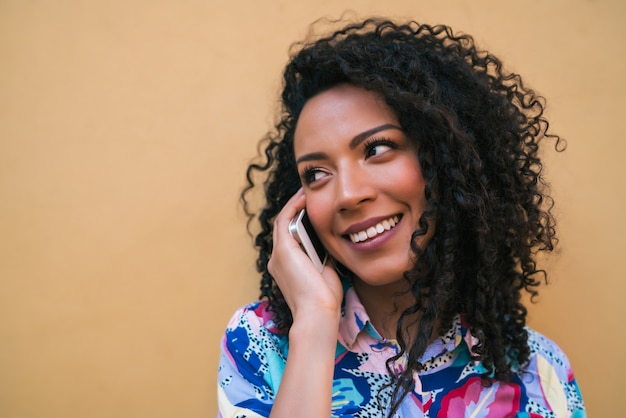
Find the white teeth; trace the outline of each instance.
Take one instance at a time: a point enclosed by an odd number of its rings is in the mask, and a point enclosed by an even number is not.
[[[394,216],[390,218],[379,223],[374,226],[370,227],[366,230],[355,233],[350,234],[350,238],[353,243],[356,243],[364,241],[394,227],[399,221],[399,216]]]

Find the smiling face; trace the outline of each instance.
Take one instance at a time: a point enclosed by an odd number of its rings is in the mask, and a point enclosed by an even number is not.
[[[341,84],[312,97],[304,106],[297,123],[294,141],[295,157],[306,197],[306,206],[310,219],[322,242],[333,257],[352,271],[365,285],[380,286],[394,283],[402,278],[402,273],[411,267],[411,235],[418,226],[419,218],[427,207],[424,191],[425,185],[415,147],[404,133],[393,110],[375,93],[347,84]]]

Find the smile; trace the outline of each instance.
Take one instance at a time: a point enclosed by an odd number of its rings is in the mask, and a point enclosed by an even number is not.
[[[395,215],[364,230],[359,232],[349,234],[350,240],[354,243],[358,243],[374,237],[381,233],[382,233],[391,229],[399,222],[399,216]]]

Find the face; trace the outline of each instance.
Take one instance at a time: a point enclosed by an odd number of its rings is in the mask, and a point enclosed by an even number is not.
[[[402,280],[402,273],[411,267],[410,237],[418,225],[418,221],[427,206],[424,194],[425,185],[415,147],[403,132],[394,111],[376,94],[354,86],[343,84],[312,97],[305,105],[296,126],[294,148],[298,170],[306,196],[306,208],[312,223],[322,242],[333,257],[352,271],[365,284],[379,287]]]

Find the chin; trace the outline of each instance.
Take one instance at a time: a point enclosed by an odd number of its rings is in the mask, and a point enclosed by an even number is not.
[[[404,270],[398,270],[397,268],[391,269],[378,269],[375,271],[363,271],[359,272],[360,269],[352,270],[359,282],[372,287],[382,287],[392,285],[397,285],[401,283],[406,283],[404,276],[404,272],[411,268],[408,264]]]

